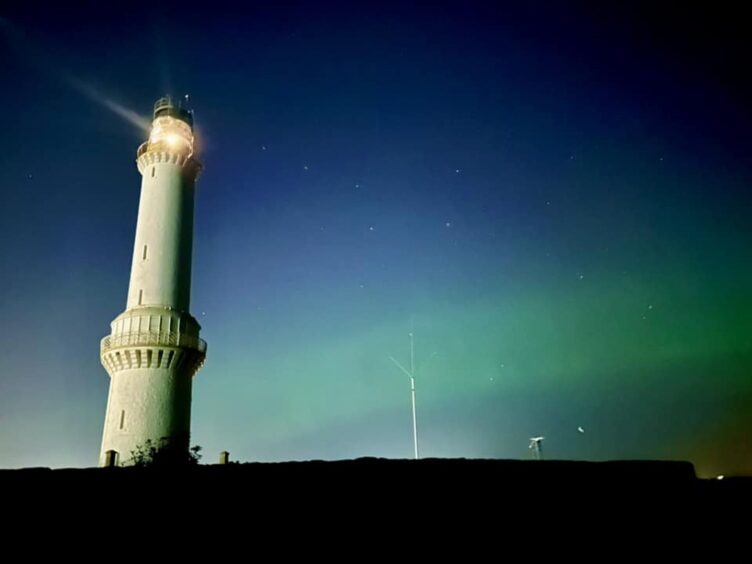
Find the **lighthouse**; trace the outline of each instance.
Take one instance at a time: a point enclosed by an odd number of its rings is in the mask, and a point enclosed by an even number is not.
[[[126,309],[111,322],[111,333],[100,342],[100,359],[110,378],[110,383],[99,466],[128,465],[135,451],[147,444],[177,448],[187,452],[189,446],[192,380],[206,358],[206,343],[199,337],[200,325],[190,313],[192,246],[196,179],[202,167],[194,155],[193,114],[177,100],[167,97],[156,101],[149,138],[138,148],[136,162],[142,181]]]

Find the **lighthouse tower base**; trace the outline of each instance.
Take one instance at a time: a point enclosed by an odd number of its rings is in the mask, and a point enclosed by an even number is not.
[[[142,307],[126,311],[113,321],[111,335],[102,340],[101,347],[101,359],[111,379],[99,466],[128,465],[134,462],[134,455],[151,446],[176,448],[187,453],[189,445],[192,379],[204,361],[207,344],[198,337],[199,325],[191,315],[155,307]]]

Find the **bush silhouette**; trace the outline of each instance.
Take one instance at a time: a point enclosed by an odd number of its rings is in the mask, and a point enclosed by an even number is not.
[[[142,445],[138,445],[131,453],[130,464],[137,467],[185,467],[198,465],[201,457],[202,446],[187,447],[188,441],[180,438],[163,437],[158,441],[146,440]]]

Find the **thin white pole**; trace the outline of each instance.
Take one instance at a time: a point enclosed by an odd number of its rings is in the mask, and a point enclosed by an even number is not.
[[[412,407],[413,425],[414,447],[414,457],[417,461],[419,457],[418,445],[417,428],[416,405],[416,394],[414,373],[414,335],[412,331],[409,333],[410,341],[410,369],[411,391]]]
[[[410,370],[405,369],[396,359],[390,356],[389,359],[403,372],[410,378],[412,411],[413,427],[414,456],[415,460],[419,459],[419,454],[417,428],[416,401],[415,373],[414,360],[414,335],[412,331],[409,333],[410,343]]]
[[[418,444],[417,430],[416,407],[416,397],[415,382],[414,377],[411,376],[411,384],[412,406],[413,425],[414,445],[414,457],[417,461],[419,457]]]

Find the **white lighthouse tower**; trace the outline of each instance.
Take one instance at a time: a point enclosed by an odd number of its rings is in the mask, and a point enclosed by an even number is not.
[[[134,451],[148,440],[155,445],[169,444],[187,451],[189,444],[192,379],[205,360],[206,344],[199,336],[200,326],[189,312],[195,185],[201,166],[194,156],[193,115],[176,100],[166,97],[156,101],[150,136],[137,150],[137,165],[142,178],[137,224],[126,310],[111,322],[111,334],[102,340],[100,350],[101,361],[111,378],[99,466],[127,465]]]

